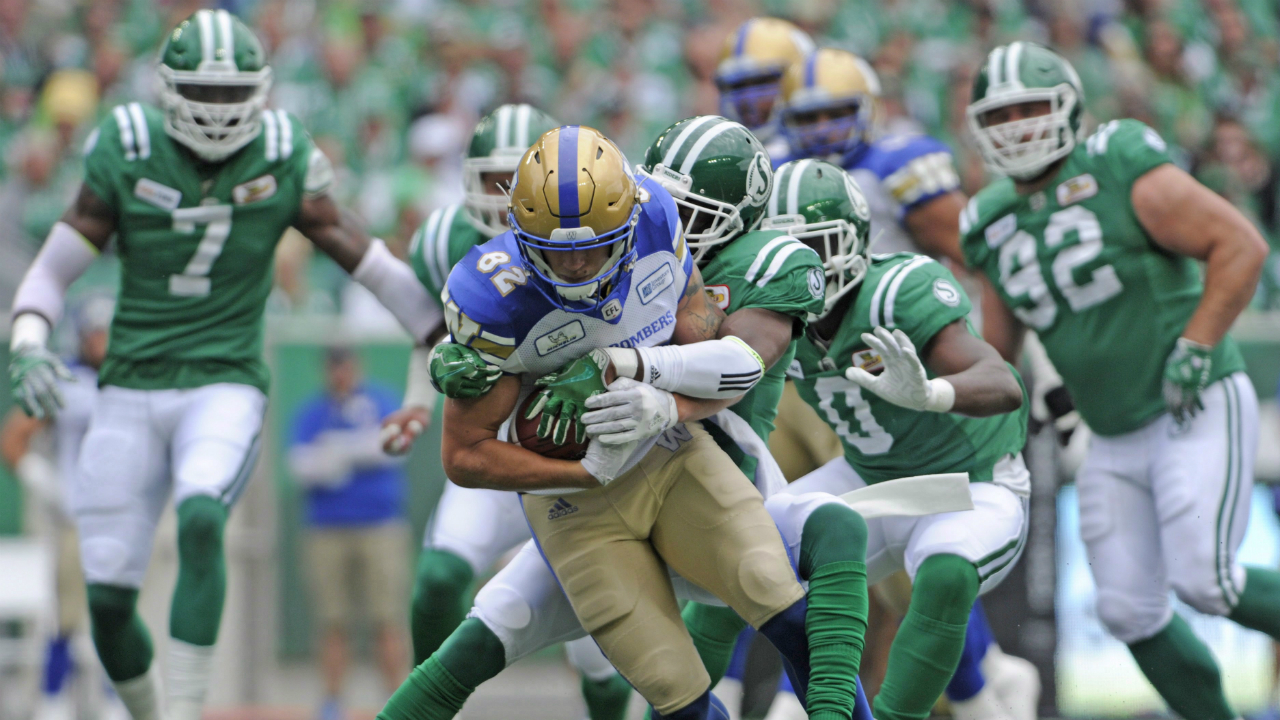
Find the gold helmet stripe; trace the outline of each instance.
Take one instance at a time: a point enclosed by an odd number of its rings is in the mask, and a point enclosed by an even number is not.
[[[663,159],[662,164],[667,167],[671,166],[680,150],[692,133],[706,123],[721,119],[717,116],[713,115],[705,115],[695,119],[688,124],[672,144]]]

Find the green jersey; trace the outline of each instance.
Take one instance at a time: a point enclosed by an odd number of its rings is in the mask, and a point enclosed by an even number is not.
[[[1018,194],[1011,179],[998,180],[975,195],[961,216],[963,250],[970,265],[986,274],[1015,316],[1036,332],[1074,399],[1081,416],[1099,435],[1112,436],[1134,431],[1166,411],[1161,389],[1164,364],[1199,302],[1203,287],[1195,260],[1160,249],[1140,225],[1131,203],[1132,186],[1141,175],[1170,160],[1165,143],[1154,130],[1133,119],[1107,122],[1068,155],[1050,186],[1026,196]],[[1213,349],[1211,382],[1244,369],[1242,356],[1230,336]]]
[[[719,308],[728,315],[745,308],[764,308],[795,318],[793,335],[798,336],[802,333],[809,314],[822,311],[825,294],[825,279],[820,258],[817,253],[789,235],[775,231],[758,231],[744,234],[723,247],[701,271],[706,291]],[[785,383],[786,371],[792,361],[796,346],[794,340],[786,352],[745,396],[731,407],[766,443],[772,430]],[[730,451],[749,478],[754,476],[754,458]]]
[[[412,237],[409,249],[410,264],[418,279],[438,303],[451,269],[472,247],[482,244],[490,239],[471,220],[464,206],[456,204],[440,208],[434,211]]]
[[[114,108],[86,141],[85,186],[114,209],[121,270],[120,292],[111,328],[108,353],[100,374],[100,384],[142,389],[191,388],[219,382],[247,383],[266,391],[270,376],[262,357],[263,313],[272,286],[274,250],[283,233],[294,221],[304,196],[325,193],[332,176],[331,168],[298,121],[281,110],[263,112],[261,133],[252,141],[220,164],[204,163],[165,133],[163,115],[153,108],[135,102]]]
[[[811,332],[800,341],[792,371],[798,392],[839,435],[847,460],[865,482],[872,483],[915,475],[949,472],[969,472],[971,481],[991,481],[993,466],[1004,456],[1021,451],[1025,440],[1027,402],[1015,412],[980,419],[955,414],[913,411],[891,403],[847,380],[844,372],[855,364],[873,374],[883,367],[879,357],[861,338],[877,327],[902,330],[918,349],[923,349],[938,332],[951,323],[966,318],[972,304],[947,268],[923,255],[900,253],[872,256],[868,272],[850,302],[830,343],[825,346]]]

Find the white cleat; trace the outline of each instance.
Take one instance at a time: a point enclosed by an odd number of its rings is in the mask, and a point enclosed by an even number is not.
[[[788,692],[778,692],[770,706],[764,720],[808,720],[808,716],[802,704],[794,693]]]
[[[994,689],[999,705],[1012,720],[1036,720],[1041,687],[1039,672],[1032,663],[1022,658],[1006,654],[993,644],[982,661],[981,667],[988,686]]]

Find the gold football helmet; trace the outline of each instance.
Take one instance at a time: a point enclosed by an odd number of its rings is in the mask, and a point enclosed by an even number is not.
[[[618,281],[630,270],[635,257],[634,234],[640,208],[638,185],[622,151],[594,128],[569,124],[546,132],[525,152],[517,168],[509,202],[510,225],[536,285],[555,305],[572,312],[587,312],[607,302],[623,284]],[[599,270],[586,281],[569,282],[555,275],[544,253],[580,250],[611,246],[612,251]]]
[[[853,152],[869,140],[877,112],[880,84],[876,73],[866,61],[850,52],[824,47],[788,67],[781,84],[780,111],[782,130],[797,155],[821,158]]]
[[[773,125],[773,109],[779,90],[779,83],[786,68],[812,51],[815,45],[809,36],[793,24],[776,18],[763,17],[747,20],[726,38],[715,74],[715,81],[720,93],[721,114],[746,126],[759,136]]]

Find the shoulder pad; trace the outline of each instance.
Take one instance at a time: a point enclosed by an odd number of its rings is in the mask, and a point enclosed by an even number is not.
[[[950,149],[942,142],[925,135],[902,135],[883,139],[874,144],[860,164],[880,177],[890,196],[902,206],[908,207],[959,188],[959,179]]]
[[[502,367],[512,355],[521,339],[517,317],[521,315],[521,298],[526,296],[525,270],[509,231],[487,243],[471,248],[449,273],[442,296],[446,323],[454,342],[466,345],[478,351],[489,362]],[[506,293],[499,286],[500,276],[507,272],[515,282],[505,283]]]
[[[640,212],[635,231],[635,243],[638,256],[644,256],[652,253],[665,251],[675,253],[678,259],[683,263],[688,254],[678,210],[673,198],[668,191],[655,181],[647,179],[641,184],[640,190],[648,197],[640,206]]]

